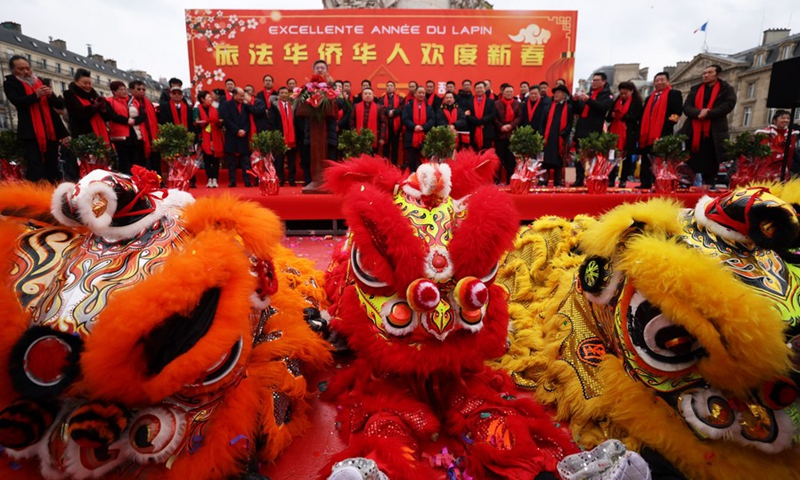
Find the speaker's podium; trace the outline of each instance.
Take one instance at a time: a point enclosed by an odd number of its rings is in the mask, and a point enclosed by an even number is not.
[[[303,188],[303,193],[329,193],[323,188],[325,161],[328,157],[327,126],[328,120],[337,116],[338,110],[336,103],[333,100],[324,105],[316,108],[304,103],[300,105],[296,108],[295,115],[306,118],[309,126],[310,155],[311,183],[307,185]]]
[[[773,63],[772,68],[767,104],[767,108],[776,108],[791,109],[791,122],[795,120],[796,109],[800,107],[800,57],[795,58]],[[792,134],[787,135],[784,153],[784,160],[781,170],[781,180],[785,179]],[[793,128],[790,122],[789,131]]]

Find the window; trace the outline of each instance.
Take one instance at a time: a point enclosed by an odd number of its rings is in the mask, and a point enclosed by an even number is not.
[[[18,36],[15,36],[15,38],[18,42],[22,43],[22,39]]]
[[[764,53],[759,53],[755,55],[754,60],[753,66],[755,67],[759,67],[764,65]]]
[[[67,56],[65,52],[61,52],[62,57],[66,58]]]
[[[56,71],[57,73],[61,73],[62,72],[61,65],[60,63],[56,63]]]
[[[752,107],[745,107],[744,110],[744,114],[742,124],[745,127],[750,126],[751,122],[752,112]]]
[[[797,109],[795,113],[795,121],[800,121],[800,109]]]
[[[757,83],[753,82],[747,84],[747,91],[746,98],[753,98],[755,95],[755,88],[756,84]]]
[[[53,52],[52,48],[48,46],[49,47],[46,47],[49,52],[53,53]]]
[[[31,40],[31,44],[35,47],[38,48],[38,44],[36,42],[32,41]]]
[[[46,70],[47,68],[47,59],[43,58],[41,61],[41,64],[42,68]]]
[[[31,55],[29,54],[25,54],[25,56],[27,59],[30,64],[32,62],[31,57]]]
[[[70,76],[74,76],[75,72],[74,66],[73,68],[72,65],[69,69],[70,73]]]
[[[789,59],[791,58],[794,51],[795,45],[792,44],[781,47],[781,49],[779,57],[779,60],[784,60]]]
[[[65,82],[61,81],[63,82],[60,82],[61,88],[62,93],[67,90],[67,88]]]

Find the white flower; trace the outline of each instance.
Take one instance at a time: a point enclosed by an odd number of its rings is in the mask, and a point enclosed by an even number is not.
[[[211,14],[212,13],[210,9],[207,9],[203,11],[207,14]]]
[[[212,34],[213,33],[209,30],[204,33],[204,34],[206,38],[210,38]]]
[[[238,20],[238,16],[234,14],[229,17],[229,21],[231,25],[235,24]]]
[[[220,35],[225,35],[227,31],[227,29],[224,29],[220,30]]]
[[[240,31],[242,32],[246,31],[246,28],[248,27],[243,27],[245,26],[241,27]]]
[[[228,38],[231,39],[235,38],[236,32],[236,30],[231,30],[229,34],[228,33]]]
[[[226,75],[222,68],[218,69],[213,72],[214,76],[214,80],[218,82],[223,81]]]
[[[207,78],[210,78],[212,75],[213,74],[209,71],[205,71],[203,75]]]
[[[201,65],[195,65],[194,70],[195,74],[198,75],[202,74],[205,70],[203,66]]]
[[[258,24],[258,22],[256,19],[252,18],[247,21],[247,26],[249,29],[253,29],[257,28]]]
[[[216,13],[217,18],[218,17],[221,17],[223,14],[224,13],[220,10],[219,9]]]

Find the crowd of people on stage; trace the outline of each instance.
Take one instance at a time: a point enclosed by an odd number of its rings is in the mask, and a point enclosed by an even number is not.
[[[737,103],[734,88],[719,77],[722,68],[714,64],[704,69],[701,83],[693,87],[685,99],[679,90],[671,89],[668,72],[655,75],[653,93],[643,100],[633,82],[621,81],[615,97],[604,73],[593,74],[590,91],[571,94],[562,78],[551,87],[547,82],[532,83],[524,81],[516,87],[503,82],[495,93],[489,80],[463,80],[458,90],[455,81],[447,81],[444,95],[436,94],[436,83],[408,81],[408,90],[400,93],[392,80],[385,83],[385,94],[378,97],[369,80],[363,80],[356,95],[349,80],[335,80],[340,95],[335,99],[337,116],[328,122],[327,139],[328,159],[337,160],[337,136],[344,130],[369,128],[375,135],[374,152],[414,171],[420,163],[422,146],[426,133],[435,126],[448,126],[456,133],[458,148],[495,149],[503,165],[496,181],[510,180],[516,161],[508,146],[515,128],[530,126],[544,137],[542,185],[564,186],[563,169],[582,138],[606,130],[618,135],[618,150],[622,152],[621,166],[610,175],[609,184],[624,187],[634,172],[634,157],[640,157],[640,189],[651,189],[654,180],[650,167],[653,143],[664,136],[673,134],[682,114],[687,118],[680,131],[688,136],[687,147],[692,153],[687,165],[703,184],[715,186],[720,162],[726,159],[722,141],[729,137],[727,117]],[[226,79],[224,89],[198,90],[194,107],[185,96],[182,81],[173,77],[156,107],[144,97],[146,85],[139,81],[110,83],[112,97],[102,97],[93,89],[91,72],[80,68],[61,99],[33,73],[27,58],[15,55],[9,62],[10,74],[3,85],[7,96],[19,111],[18,136],[24,141],[28,180],[58,180],[58,144],[65,137],[93,132],[110,143],[117,152],[119,171],[129,173],[132,165],[141,165],[160,172],[161,160],[151,147],[160,123],[177,123],[196,133],[210,188],[218,187],[219,167],[228,166],[230,188],[235,186],[239,168],[245,186],[250,186],[250,139],[258,132],[273,130],[282,133],[288,151],[274,159],[280,183],[294,186],[298,159],[306,185],[311,181],[309,124],[306,118],[295,114],[292,97],[298,82],[291,77],[281,86],[270,73],[263,76],[260,90],[251,85],[239,86],[233,78]],[[778,110],[771,127],[773,138],[786,138],[788,112]],[[575,161],[575,186],[582,186],[586,177],[581,161]],[[326,62],[319,60],[314,64],[314,73],[330,79]],[[777,156],[779,141],[773,141]],[[61,123],[65,113],[68,125]]]

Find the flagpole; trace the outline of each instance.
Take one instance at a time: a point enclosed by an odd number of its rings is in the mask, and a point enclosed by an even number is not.
[[[708,21],[707,21],[704,26],[705,27],[703,31],[704,33],[704,38],[703,49],[703,53],[707,53],[708,51],[707,39]]]

